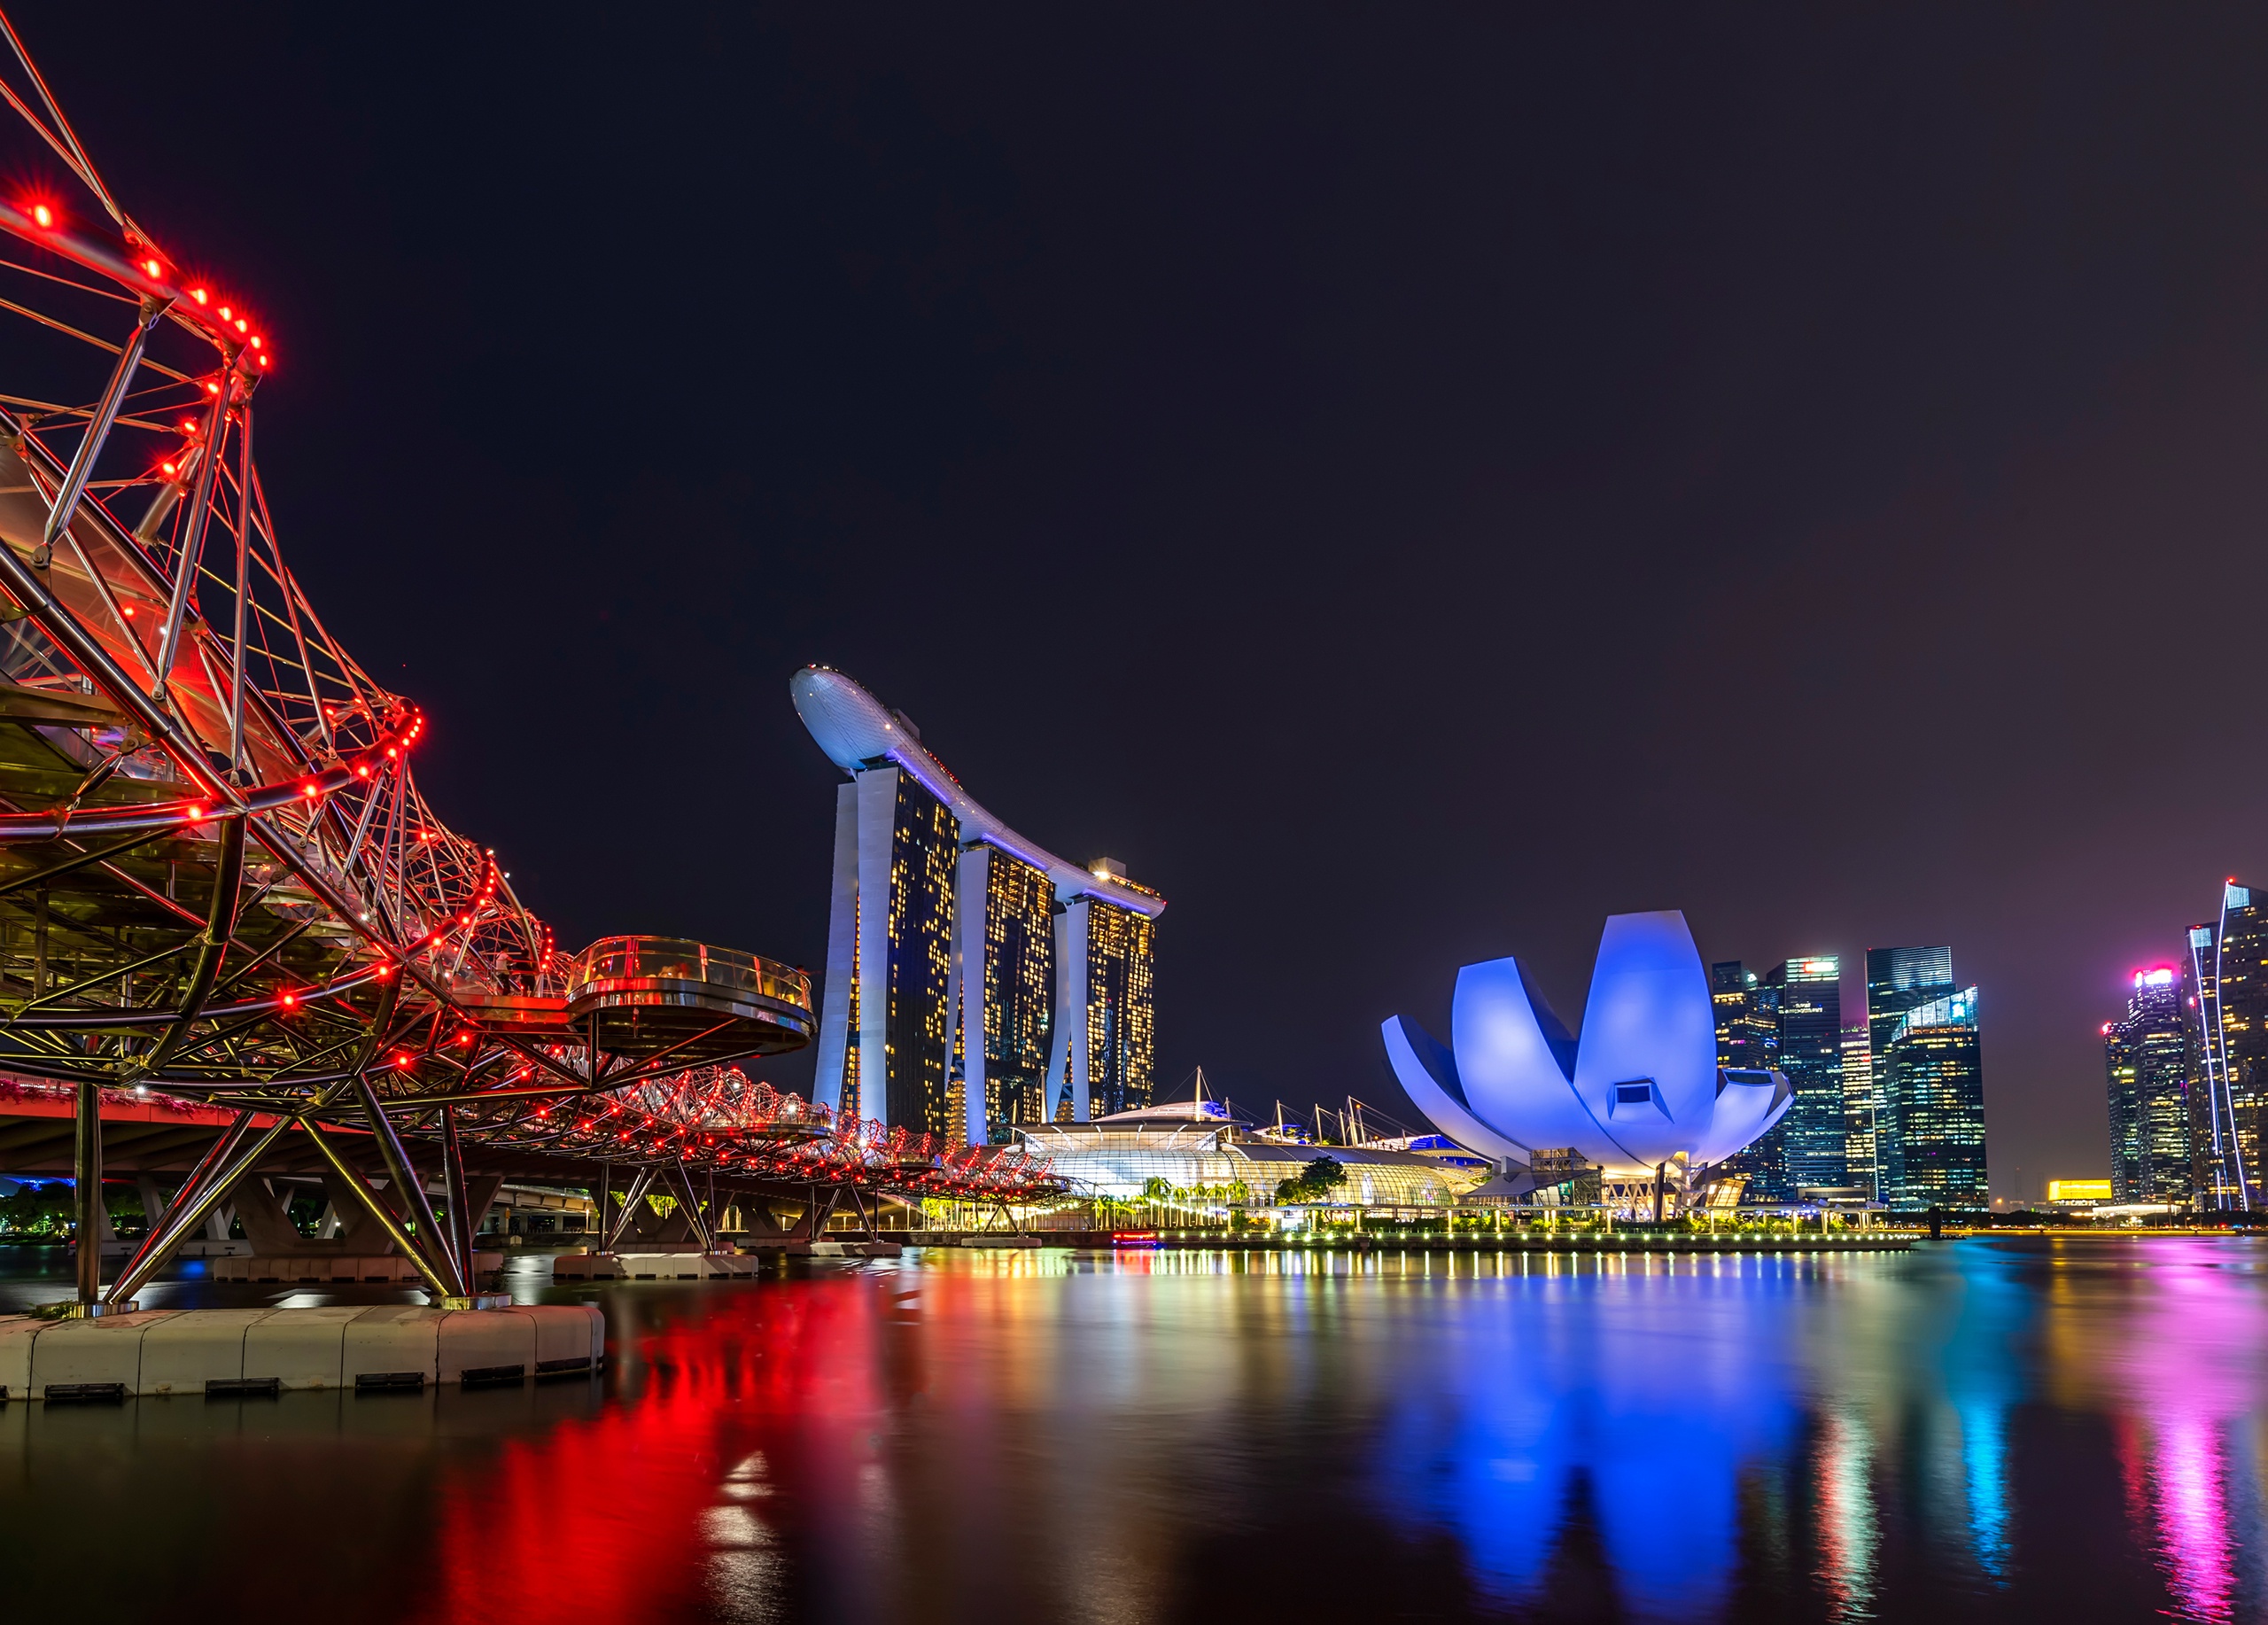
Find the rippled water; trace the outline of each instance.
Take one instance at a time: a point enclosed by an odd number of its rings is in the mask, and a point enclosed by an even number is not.
[[[2268,1603],[2268,1293],[2263,1246],[2241,1240],[1958,1243],[1888,1257],[1565,1261],[1522,1254],[1285,1260],[1202,1255],[906,1254],[904,1262],[740,1286],[622,1287],[607,1294],[614,1364],[605,1380],[414,1397],[292,1395],[271,1401],[141,1400],[116,1409],[10,1403],[0,1419],[0,1594],[28,1611],[100,1597],[167,1611],[284,1610],[323,1621],[734,1619],[1069,1621],[1345,1619],[2256,1619]]]

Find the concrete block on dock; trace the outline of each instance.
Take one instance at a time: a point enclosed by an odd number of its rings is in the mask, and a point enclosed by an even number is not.
[[[30,1381],[34,1339],[45,1324],[27,1316],[0,1318],[0,1399],[21,1400],[31,1396]]]
[[[446,1313],[422,1306],[392,1305],[362,1310],[345,1326],[341,1383],[353,1386],[382,1379],[419,1373],[427,1382],[438,1380],[438,1328]]]
[[[608,1280],[620,1279],[618,1261],[612,1255],[577,1252],[558,1254],[552,1261],[554,1281],[570,1281]]]
[[[596,1371],[603,1363],[605,1320],[598,1309],[592,1304],[530,1306],[518,1311],[533,1318],[536,1334],[537,1373],[566,1372],[579,1367]]]
[[[275,1311],[264,1308],[244,1310],[203,1310],[170,1314],[151,1325],[142,1340],[141,1394],[203,1396],[209,1382],[237,1383],[245,1376],[245,1350],[248,1329]]]
[[[28,1317],[0,1317],[0,1377],[7,1400],[121,1395],[202,1396],[216,1383],[242,1393],[271,1382],[276,1389],[419,1387],[431,1382],[504,1381],[600,1369],[603,1357],[604,1321],[594,1306],[577,1303],[462,1312],[410,1306],[146,1311],[83,1320],[45,1321]]]
[[[361,1306],[325,1306],[269,1311],[245,1329],[243,1376],[247,1380],[274,1379],[286,1390],[338,1388],[342,1383],[344,1333],[347,1325],[365,1310]]]
[[[760,1272],[760,1261],[756,1256],[735,1253],[703,1253],[674,1250],[656,1252],[625,1252],[619,1254],[560,1254],[552,1260],[555,1281],[617,1280],[684,1280],[752,1278]]]
[[[496,1310],[448,1311],[436,1323],[438,1380],[444,1382],[464,1380],[469,1372],[474,1380],[516,1380],[533,1374],[537,1358],[537,1338],[534,1319],[522,1310]]]
[[[221,1257],[210,1260],[209,1277],[212,1280],[267,1284],[310,1284],[417,1282],[423,1279],[407,1258],[398,1256],[312,1255]]]
[[[151,1324],[165,1318],[163,1311],[144,1311],[50,1323],[34,1341],[28,1391],[38,1397],[58,1397],[58,1389],[96,1391],[114,1387],[121,1397],[141,1392],[142,1340]]]

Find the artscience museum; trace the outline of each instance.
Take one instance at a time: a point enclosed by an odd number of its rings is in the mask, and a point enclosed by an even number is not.
[[[1666,1166],[1682,1163],[1688,1178],[1745,1147],[1772,1127],[1789,1108],[1792,1090],[1783,1073],[1720,1068],[1712,1000],[1701,959],[1682,912],[1661,911],[1610,916],[1603,933],[1579,1035],[1572,1034],[1548,1004],[1527,966],[1514,957],[1467,965],[1457,975],[1447,1046],[1402,1015],[1382,1024],[1388,1057],[1407,1094],[1442,1133],[1474,1151],[1501,1161],[1515,1180],[1542,1162],[1562,1164],[1570,1152],[1615,1177],[1653,1178]]]

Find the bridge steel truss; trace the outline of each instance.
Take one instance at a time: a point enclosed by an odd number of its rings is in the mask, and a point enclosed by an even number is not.
[[[302,1137],[350,1186],[440,1299],[469,1300],[473,1221],[465,1206],[465,1147],[603,1157],[647,1187],[680,1192],[701,1226],[695,1180],[1028,1201],[1057,1190],[1042,1166],[996,1147],[958,1153],[750,1086],[730,1062],[802,1047],[813,1031],[808,977],[754,956],[666,938],[610,938],[569,956],[512,890],[492,850],[448,828],[419,791],[410,761],[427,726],[418,707],[375,681],[329,632],[285,559],[254,454],[254,400],[277,348],[238,294],[186,268],[118,206],[5,17],[0,91],[39,142],[7,174],[66,173],[0,202],[0,318],[10,322],[0,392],[0,1070],[74,1087],[80,1237],[99,1234],[102,1091],[165,1092],[236,1111],[138,1252],[105,1290],[97,1247],[79,1248],[78,1300],[86,1313],[124,1303],[284,1136]],[[404,1139],[439,1150],[447,1222],[430,1206]],[[71,181],[95,201],[74,213],[63,199]],[[375,1149],[389,1191],[356,1164]]]

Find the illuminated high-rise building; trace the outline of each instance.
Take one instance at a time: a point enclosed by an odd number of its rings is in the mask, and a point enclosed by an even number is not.
[[[983,907],[965,916],[947,1007],[964,1012],[951,1077],[963,1092],[965,1121],[973,1125],[981,1108],[986,1139],[1005,1141],[1017,1126],[1041,1124],[1051,1116],[1046,1086],[1054,995],[1055,888],[1045,872],[980,842],[962,851],[959,896],[983,898]]]
[[[2183,979],[2173,967],[2136,971],[2124,1016],[2104,1025],[2113,1200],[2121,1203],[2190,1204],[2194,1188],[2189,1102],[2190,1020],[2183,1004]]]
[[[1076,1030],[1069,1034],[1074,1047],[1065,1057],[1060,1105],[1068,1105],[1080,1092],[1080,1075],[1084,1073],[1084,1094],[1097,1116],[1134,1109],[1151,1103],[1154,1053],[1153,917],[1091,897],[1081,897],[1066,904],[1067,939],[1085,966],[1084,1045]],[[1097,860],[1096,870],[1123,881],[1123,867],[1107,859]]]
[[[893,766],[861,774],[844,799],[855,820],[859,869],[857,898],[888,898],[888,907],[859,911],[854,899],[853,984],[858,1000],[856,1058],[884,1057],[882,1068],[850,1067],[843,1079],[857,1113],[936,1134],[948,1131],[946,995],[952,955],[956,822],[941,801],[917,780]],[[856,973],[874,966],[874,977]]]
[[[1887,1169],[1891,1159],[1887,1138],[1895,1132],[1895,1114],[1884,1098],[1889,1080],[1884,1060],[1891,1037],[1903,1014],[1956,992],[1949,945],[1868,949],[1865,956],[1867,1027],[1875,1124],[1876,1190],[1879,1200],[1889,1201]]]
[[[1778,989],[1767,986],[1740,961],[1720,961],[1710,965],[1711,996],[1716,1031],[1719,1065],[1723,1069],[1771,1070],[1778,1068],[1779,1029],[1777,1015]],[[1748,1197],[1767,1201],[1789,1201],[1793,1194],[1786,1174],[1784,1121],[1723,1161],[1719,1174],[1744,1176]]]
[[[1740,961],[1723,961],[1710,965],[1711,995],[1717,1034],[1719,1066],[1726,1069],[1769,1070],[1777,1066],[1778,1022],[1759,1000],[1759,978]]]
[[[1791,1195],[1809,1187],[1845,1187],[1848,1183],[1846,1111],[1842,1066],[1839,959],[1833,955],[1817,955],[1784,962],[1765,976],[1761,984],[1775,994],[1778,1030],[1778,1067],[1794,1087],[1794,1104],[1772,1132],[1784,1137],[1786,1170]]]
[[[2256,902],[2254,890],[2231,881],[2225,887],[2218,919],[2190,929],[2190,975],[2197,1001],[2199,1082],[2192,1123],[2193,1147],[2200,1168],[2199,1201],[2202,1206],[2227,1211],[2264,1207],[2261,1119],[2268,1097],[2268,898]]]
[[[838,791],[828,952],[812,1097],[819,1102],[895,1126],[979,1143],[1009,1139],[1016,1124],[1148,1105],[1154,1071],[1153,923],[1166,904],[1108,859],[1084,867],[1056,857],[994,819],[924,747],[914,726],[843,674],[809,666],[790,680],[796,708],[822,750],[851,777]]]
[[[1850,1185],[1866,1191],[1871,1199],[1880,1199],[1876,1134],[1877,1109],[1873,1074],[1871,1041],[1868,1026],[1862,1022],[1843,1027],[1840,1042],[1845,1105],[1847,1176]]]
[[[1867,1022],[1871,1052],[1880,1054],[1886,1046],[1898,1019],[1907,1011],[1950,995],[1955,990],[1950,946],[1873,948],[1866,952]]]
[[[1884,1200],[1896,1211],[1918,1211],[1929,1209],[1983,1209],[1989,1204],[1977,992],[1974,986],[1907,1009],[1897,1016],[1873,1061],[1878,1083],[1877,1161]]]
[[[2213,1162],[2214,1130],[2218,1111],[2208,1060],[2204,1015],[2212,989],[2210,976],[2216,927],[2210,923],[2191,928],[2186,935],[2186,952],[2179,962],[2182,1012],[2185,1018],[2185,1073],[2188,1107],[2191,1201],[2201,1209],[2215,1206]]]

